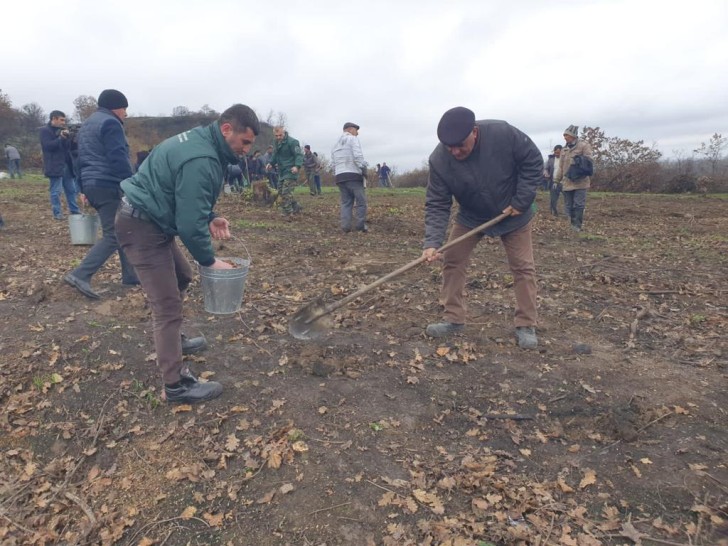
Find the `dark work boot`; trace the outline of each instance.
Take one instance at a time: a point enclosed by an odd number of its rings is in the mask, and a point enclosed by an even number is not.
[[[572,225],[576,231],[581,231],[582,229],[584,210],[583,208],[574,210],[574,215],[572,221]]]
[[[181,338],[182,350],[183,355],[188,355],[197,353],[203,351],[207,348],[207,344],[206,340],[204,336],[189,338],[184,334],[181,334]]]
[[[203,402],[216,398],[222,394],[223,388],[221,384],[213,381],[203,383],[201,382],[192,382],[181,379],[176,385],[165,385],[164,390],[167,403],[184,403],[191,404]]]
[[[429,324],[426,329],[426,334],[431,337],[438,338],[446,337],[450,335],[462,332],[464,328],[464,324],[459,324],[447,322],[440,323]]]

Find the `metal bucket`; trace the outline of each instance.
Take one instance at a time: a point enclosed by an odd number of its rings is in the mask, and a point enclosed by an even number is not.
[[[68,215],[68,221],[72,245],[94,245],[98,238],[99,218],[97,215],[76,214]]]
[[[213,269],[198,264],[203,294],[205,311],[214,314],[233,314],[240,310],[244,294],[245,283],[251,262],[250,256],[248,259],[240,258],[217,258],[233,264],[237,267],[230,269]]]

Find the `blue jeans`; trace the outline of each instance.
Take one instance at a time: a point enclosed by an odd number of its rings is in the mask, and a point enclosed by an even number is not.
[[[346,181],[338,184],[340,195],[341,212],[340,210],[341,228],[346,232],[351,231],[352,225],[352,213],[355,208],[356,213],[355,230],[363,231],[366,227],[367,203],[365,189],[362,181]]]
[[[321,195],[322,192],[321,187],[321,178],[319,174],[314,174],[314,178],[316,189],[318,195]]]
[[[121,201],[122,191],[118,188],[99,187],[85,184],[84,189],[85,195],[91,205],[98,213],[101,222],[103,235],[88,252],[81,263],[72,273],[76,277],[89,283],[92,276],[100,269],[113,253],[118,251],[121,265],[122,277],[122,284],[138,284],[139,280],[132,266],[118,243],[115,228],[115,217]]]
[[[18,178],[22,178],[22,173],[20,167],[20,159],[8,159],[8,169],[11,179],[15,178],[15,174],[18,173]]]
[[[59,177],[50,177],[50,199],[52,210],[54,217],[58,217],[62,215],[61,195],[62,190],[65,194],[67,203],[70,214],[80,214],[81,212],[78,206],[77,201],[78,190],[74,178],[68,173],[64,171],[64,175]]]

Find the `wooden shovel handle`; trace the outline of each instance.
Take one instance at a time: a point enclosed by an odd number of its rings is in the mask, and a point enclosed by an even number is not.
[[[347,304],[363,294],[404,273],[424,262],[427,259],[423,256],[378,279],[370,284],[365,286],[340,300],[333,302],[325,307],[321,313],[316,318],[326,315],[339,308]],[[480,232],[497,224],[509,216],[508,214],[502,214],[489,221],[473,229],[459,237],[450,241],[438,249],[439,253]]]

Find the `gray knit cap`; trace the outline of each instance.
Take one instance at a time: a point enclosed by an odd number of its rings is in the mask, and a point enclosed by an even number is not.
[[[570,125],[564,130],[563,134],[572,136],[578,139],[578,135],[579,127],[574,125]]]

